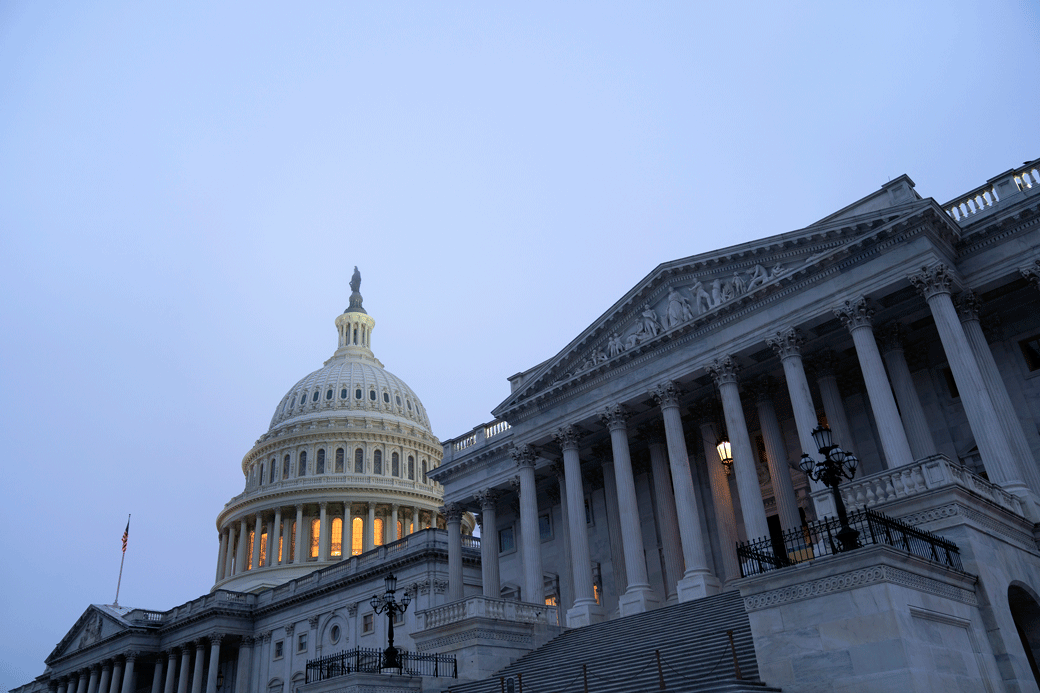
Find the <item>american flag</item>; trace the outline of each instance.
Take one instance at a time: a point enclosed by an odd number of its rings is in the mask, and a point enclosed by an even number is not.
[[[128,543],[129,523],[130,521],[128,516],[128,521],[126,527],[122,536],[122,551],[124,555],[126,551]]]

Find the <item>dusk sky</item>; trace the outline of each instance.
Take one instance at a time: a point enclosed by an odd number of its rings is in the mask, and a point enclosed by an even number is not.
[[[23,2],[0,2],[0,431],[7,450],[0,496],[7,520],[0,535],[0,693],[44,672],[44,659],[90,603],[114,601],[123,527],[133,513],[119,604],[164,610],[204,594],[214,582],[217,552],[216,514],[244,485],[240,460],[264,431],[283,394],[336,350],[335,317],[348,306],[350,273],[358,265],[377,357],[420,396],[442,441],[482,424],[508,393],[507,377],[551,357],[660,263],[804,227],[907,173],[923,196],[944,202],[1039,154],[1040,3],[1030,2],[606,3],[197,3]]]

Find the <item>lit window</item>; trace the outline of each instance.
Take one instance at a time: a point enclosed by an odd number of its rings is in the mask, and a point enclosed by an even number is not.
[[[296,550],[296,523],[294,520],[291,524],[290,535],[290,539],[289,560],[290,562],[295,560]]]
[[[325,474],[325,458],[326,454],[324,449],[320,449],[317,451],[316,466],[316,474]]]
[[[319,556],[320,538],[320,519],[316,518],[312,519],[310,529],[311,533],[310,542],[310,558],[316,558]]]
[[[382,466],[382,450],[374,450],[374,474],[378,475],[382,475],[383,471]]]
[[[410,455],[408,458],[408,479],[414,481],[415,477],[415,472],[414,457]]]
[[[279,542],[277,548],[277,563],[281,563],[283,559],[283,547],[285,544],[286,539],[284,536],[279,538]]]
[[[395,477],[400,477],[400,471],[399,456],[397,452],[393,452],[391,458],[391,475]]]
[[[335,473],[343,473],[344,469],[344,448],[338,448],[336,452],[335,463]]]
[[[305,632],[298,635],[297,650],[298,653],[302,653],[307,651],[308,637],[308,633]]]
[[[332,520],[331,530],[331,549],[330,553],[332,557],[340,557],[342,554],[342,540],[343,522],[342,518],[337,517]]]
[[[266,565],[267,561],[267,545],[268,535],[265,531],[261,536],[260,551],[259,566]]]
[[[396,527],[396,539],[399,540],[403,537],[403,524],[401,520],[398,520]]]
[[[374,525],[374,546],[382,546],[384,543],[384,525],[383,518],[376,517]]]
[[[298,470],[297,476],[301,477],[306,475],[307,451],[301,451],[299,455]]]
[[[599,586],[594,584],[593,586],[594,594],[594,598],[597,605],[601,604],[600,590]]]
[[[354,472],[359,474],[364,473],[364,451],[360,448],[355,449],[355,467]]]
[[[364,523],[363,519],[359,517],[354,517],[351,523],[352,527],[351,546],[351,555],[360,555],[363,550],[363,535]]]
[[[373,614],[370,613],[363,615],[362,628],[362,634],[371,634],[374,630],[374,623]]]
[[[248,540],[247,556],[246,557],[247,565],[246,567],[248,571],[254,568],[252,564],[252,558],[254,542],[254,537],[255,531],[249,531]]]
[[[554,607],[558,605],[557,599],[555,595],[551,595],[546,597],[545,598],[545,605]]]

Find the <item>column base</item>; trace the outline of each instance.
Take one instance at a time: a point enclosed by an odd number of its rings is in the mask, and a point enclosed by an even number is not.
[[[602,621],[604,618],[603,608],[592,599],[586,600],[578,600],[573,607],[567,610],[566,615],[566,623],[569,628],[578,628]]]
[[[619,597],[619,609],[622,617],[645,612],[651,610],[660,606],[660,601],[648,585],[643,586],[629,586],[628,591]]]
[[[715,576],[706,572],[686,575],[678,582],[678,597],[680,603],[691,601],[719,594],[722,590],[720,582]]]

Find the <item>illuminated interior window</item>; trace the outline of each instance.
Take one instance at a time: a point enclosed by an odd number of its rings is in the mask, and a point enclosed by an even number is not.
[[[396,539],[401,539],[403,535],[403,522],[399,519],[396,526]]]
[[[296,541],[295,537],[296,533],[296,523],[294,520],[291,524],[290,536],[289,559],[290,562],[295,560],[296,548]]]
[[[253,549],[254,543],[254,538],[255,532],[251,530],[248,535],[248,543],[246,559],[247,563],[246,569],[249,570],[253,569],[252,560]]]
[[[363,537],[364,521],[359,517],[354,517],[351,523],[352,527],[351,546],[351,555],[361,555],[363,548]]]
[[[545,604],[548,606],[553,606],[553,607],[557,606],[557,599],[555,595],[545,597]]]
[[[277,563],[281,563],[283,560],[283,548],[285,541],[285,536],[280,537],[277,548],[278,552],[277,559]]]
[[[337,517],[338,518],[333,518],[331,528],[331,549],[330,553],[332,557],[338,557],[342,556],[342,542],[343,520]]]
[[[594,594],[594,598],[598,606],[599,604],[600,606],[600,591],[599,586],[594,584],[593,586]]]
[[[267,547],[268,535],[265,531],[261,536],[259,565],[261,566],[266,565],[267,561]]]
[[[310,533],[311,531],[310,541],[310,558],[317,558],[319,554],[320,538],[320,519],[316,518],[311,520]]]
[[[384,544],[384,525],[383,518],[376,517],[374,525],[374,546],[380,546]]]

